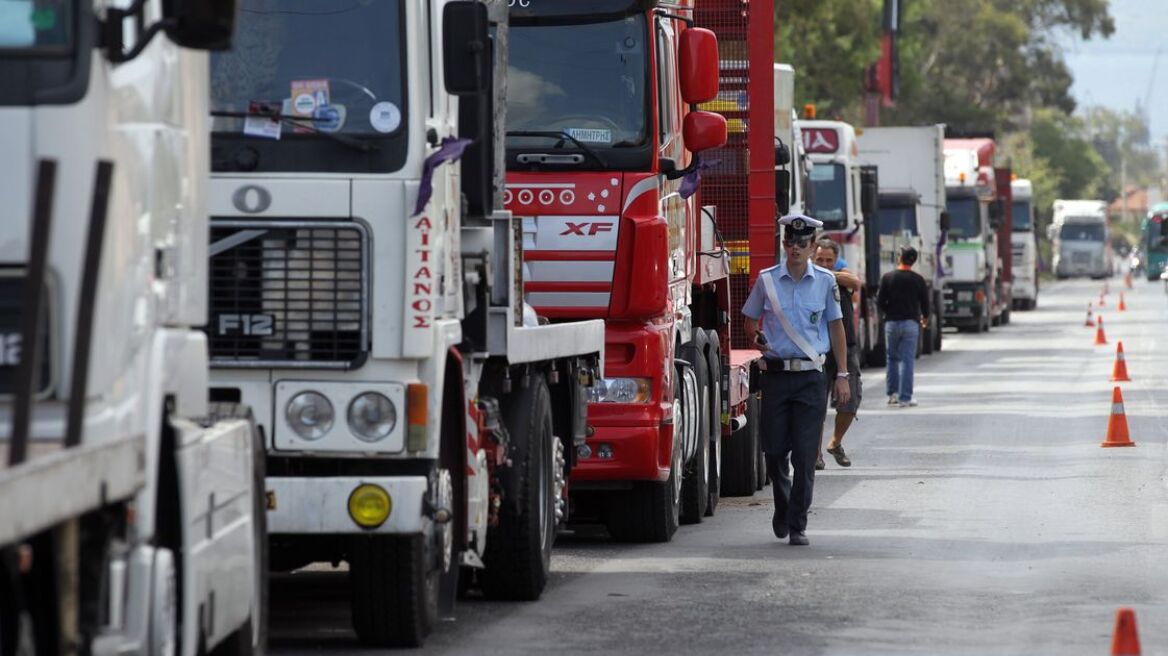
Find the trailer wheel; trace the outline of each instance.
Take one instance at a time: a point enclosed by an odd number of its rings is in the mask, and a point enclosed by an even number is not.
[[[720,337],[716,331],[710,330],[709,335],[709,348],[707,352],[708,371],[710,383],[709,423],[710,427],[710,448],[708,498],[706,516],[714,516],[720,496],[722,457],[722,422],[721,418],[722,408],[722,382],[721,359],[719,343]]]
[[[663,543],[671,540],[680,523],[680,503],[683,463],[681,437],[684,433],[685,414],[681,412],[679,375],[674,377],[674,434],[670,473],[666,482],[637,481],[630,492],[610,495],[607,513],[607,527],[614,540],[626,542],[648,542]]]
[[[503,399],[503,417],[512,440],[512,460],[519,473],[518,499],[504,499],[499,512],[499,526],[489,530],[484,562],[487,567],[479,573],[479,581],[487,598],[526,601],[538,599],[545,587],[550,569],[551,551],[555,533],[555,514],[554,439],[550,394],[543,374],[529,376],[526,385],[519,385],[517,390]]]
[[[723,464],[723,478],[721,484],[721,495],[725,497],[733,497],[752,496],[757,488],[757,477],[760,448],[758,437],[758,401],[752,393],[746,400],[746,426],[731,435],[729,442],[723,449],[725,460]]]
[[[350,570],[349,576],[352,623],[359,640],[366,645],[384,647],[419,647],[430,632],[437,617],[437,606],[439,569],[432,567],[424,535],[358,535],[352,537],[349,556]]]
[[[701,522],[708,509],[710,479],[709,475],[710,447],[710,439],[709,420],[710,416],[708,367],[705,354],[700,351],[696,345],[689,344],[682,347],[679,352],[680,358],[692,363],[692,370],[696,381],[697,399],[684,398],[687,394],[683,394],[683,409],[692,404],[696,411],[693,416],[687,418],[687,424],[694,427],[697,437],[697,446],[690,462],[685,464],[680,500],[680,524],[695,524]],[[682,372],[679,367],[678,372],[679,380]]]

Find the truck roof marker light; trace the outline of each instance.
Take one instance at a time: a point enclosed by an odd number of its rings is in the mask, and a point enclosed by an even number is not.
[[[960,172],[959,177],[960,184],[964,185],[966,181],[967,177],[965,172]]]
[[[815,120],[817,117],[817,108],[815,104],[811,103],[804,104],[803,110],[804,118],[808,120]]]
[[[428,409],[428,386],[420,383],[412,383],[407,386],[407,451],[424,451],[427,447]]]

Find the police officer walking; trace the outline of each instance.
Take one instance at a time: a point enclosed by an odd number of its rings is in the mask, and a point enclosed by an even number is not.
[[[846,404],[850,398],[846,340],[839,301],[840,293],[834,274],[809,262],[815,249],[815,235],[822,222],[799,214],[781,218],[779,224],[784,227],[783,248],[786,258],[781,264],[761,271],[742,310],[747,334],[754,336],[757,348],[765,355],[760,361],[762,398],[761,433],[767,470],[774,486],[775,512],[771,523],[776,536],[781,539],[788,536],[791,545],[809,545],[805,534],[821,431],[826,412],[827,398],[824,369],[825,355],[830,349],[836,359],[837,375],[834,387],[837,403]],[[788,461],[793,469],[793,480],[788,474]]]

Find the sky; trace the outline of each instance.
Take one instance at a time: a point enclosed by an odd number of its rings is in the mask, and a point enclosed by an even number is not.
[[[1116,32],[1108,39],[1081,40],[1075,35],[1064,40],[1064,56],[1074,76],[1072,93],[1080,107],[1101,105],[1120,110],[1133,111],[1138,100],[1150,106],[1150,127],[1153,140],[1163,145],[1168,135],[1168,0],[1110,0],[1110,12],[1116,22]],[[1162,49],[1157,66],[1156,52]],[[1145,100],[1151,82],[1151,95]]]

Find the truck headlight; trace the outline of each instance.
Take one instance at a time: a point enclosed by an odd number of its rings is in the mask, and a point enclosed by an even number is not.
[[[332,404],[325,396],[313,391],[306,391],[295,395],[289,402],[286,408],[286,420],[293,431],[303,439],[313,441],[321,438],[331,430],[334,419],[334,410]]]
[[[593,403],[646,403],[650,401],[651,393],[651,380],[647,378],[598,378],[588,390],[588,402]]]
[[[378,392],[367,392],[358,396],[350,403],[347,414],[348,425],[352,432],[361,440],[370,443],[379,441],[387,437],[394,429],[397,419],[395,406],[388,398]]]

